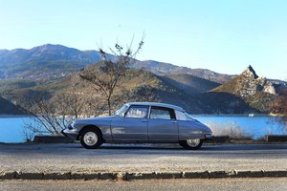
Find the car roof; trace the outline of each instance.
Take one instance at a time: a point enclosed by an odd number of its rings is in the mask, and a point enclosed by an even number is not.
[[[184,109],[178,106],[177,106],[170,104],[165,103],[153,102],[130,102],[126,104],[133,105],[143,105],[163,107],[169,108],[180,111],[184,112]]]

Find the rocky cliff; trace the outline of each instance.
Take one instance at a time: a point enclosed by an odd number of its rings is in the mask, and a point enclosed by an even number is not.
[[[214,92],[223,92],[235,95],[241,98],[248,104],[262,112],[268,112],[270,103],[271,103],[273,98],[277,95],[276,86],[273,82],[269,80],[264,77],[259,77],[256,73],[252,66],[248,66],[246,70],[245,70],[238,76],[226,83],[225,83],[211,91]]]
[[[272,82],[268,80],[264,77],[259,77],[256,73],[252,66],[248,66],[246,70],[244,70],[241,74],[230,81],[214,89],[214,91],[219,92],[226,92],[230,93],[235,94],[243,98],[246,98],[254,95],[259,92],[273,94],[271,95],[276,95],[276,89]]]

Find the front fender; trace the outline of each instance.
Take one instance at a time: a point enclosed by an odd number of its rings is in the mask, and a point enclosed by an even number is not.
[[[79,133],[84,129],[84,128],[89,126],[89,127],[93,126],[97,128],[101,131],[103,138],[103,139],[107,141],[112,140],[111,127],[111,125],[112,117],[98,117],[96,118],[85,119],[77,120],[74,123],[74,128],[76,128]],[[77,135],[79,136],[81,134]]]

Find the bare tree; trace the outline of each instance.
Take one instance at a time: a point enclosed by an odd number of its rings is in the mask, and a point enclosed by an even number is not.
[[[111,115],[111,104],[112,98],[115,88],[119,86],[119,82],[126,73],[129,64],[135,63],[135,58],[136,56],[142,48],[144,43],[142,39],[138,44],[138,45],[134,52],[132,49],[132,43],[125,50],[122,46],[116,43],[114,49],[110,49],[112,56],[102,49],[99,50],[102,58],[102,61],[96,64],[86,67],[80,74],[81,79],[91,84],[93,88],[97,91],[101,92],[105,97],[107,103],[109,115]]]
[[[79,117],[82,112],[84,107],[84,103],[80,97],[74,93],[62,93],[57,95],[56,95],[50,100],[44,97],[35,98],[33,102],[29,104],[28,110],[33,117],[33,122],[28,122],[30,123],[25,124],[25,128],[29,130],[34,133],[42,134],[45,133],[57,135],[61,134],[61,130],[65,129],[73,120]]]
[[[274,102],[272,108],[274,113],[276,113],[281,115],[281,118],[280,118],[283,123],[287,126],[287,100],[286,102],[287,98],[287,90],[285,90]]]
[[[78,118],[79,116],[79,114],[81,114],[85,105],[85,102],[83,97],[73,92],[74,93],[62,93],[55,96],[54,100],[51,100],[56,103],[57,103],[57,106],[55,106],[57,109],[57,113],[61,115],[61,114],[65,115],[67,114],[73,116],[74,118]]]

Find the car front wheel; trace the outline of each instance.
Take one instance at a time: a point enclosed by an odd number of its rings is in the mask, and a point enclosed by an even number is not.
[[[200,148],[201,148],[201,147],[203,143],[204,142],[200,139],[186,139],[188,140],[180,141],[179,143],[183,148],[191,150],[196,150]]]
[[[87,149],[95,149],[99,147],[102,143],[102,138],[100,133],[97,129],[89,128],[87,129],[85,129],[81,134],[81,136],[80,141],[82,146]]]

